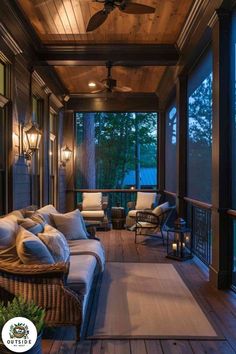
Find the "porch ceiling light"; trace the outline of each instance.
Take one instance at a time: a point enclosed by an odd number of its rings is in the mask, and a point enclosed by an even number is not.
[[[94,81],[90,81],[88,84],[88,86],[92,88],[96,87],[96,83]]]
[[[28,145],[29,150],[30,150],[33,152],[39,149],[39,147],[42,135],[41,131],[34,125],[36,124],[32,124],[32,126],[25,132],[26,134]]]

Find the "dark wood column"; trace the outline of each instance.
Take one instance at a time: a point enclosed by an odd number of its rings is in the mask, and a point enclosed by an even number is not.
[[[230,76],[230,12],[222,9],[217,11],[217,20],[212,29],[213,63],[213,133],[212,156],[212,238],[212,263],[210,267],[210,281],[219,288],[225,288],[229,286],[230,282],[231,267],[230,246],[230,223],[226,211],[230,204],[231,189],[230,186],[230,141],[229,137],[230,127],[230,108],[229,98]]]
[[[74,209],[75,209],[75,196],[73,191],[75,187],[75,176],[76,178],[75,161],[74,144],[75,136],[74,115],[73,111],[68,110],[66,111],[65,112],[64,120],[63,135],[63,146],[64,148],[66,144],[72,151],[72,155],[71,159],[67,162],[65,167],[66,171],[66,191],[67,189],[66,196],[66,211],[70,211]]]
[[[51,93],[47,93],[47,97],[44,101],[44,109],[42,127],[43,133],[42,140],[41,145],[42,143],[42,174],[41,179],[42,177],[42,182],[41,195],[42,205],[45,205],[49,203],[49,189],[50,185],[49,168],[49,161],[50,139],[50,130],[49,126],[50,114],[50,99]]]
[[[186,218],[186,202],[183,200],[187,193],[187,75],[182,75],[178,77],[176,85],[176,95],[177,117],[177,196],[176,200],[177,210],[180,217]]]
[[[159,117],[158,122],[158,171],[158,175],[159,189],[161,193],[163,193],[165,189],[165,121],[166,117],[165,112],[166,111],[162,110],[157,112]]]

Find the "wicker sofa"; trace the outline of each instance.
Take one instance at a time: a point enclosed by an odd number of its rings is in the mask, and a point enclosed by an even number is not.
[[[99,262],[97,257],[94,253],[94,249],[98,251],[97,253],[104,254],[103,248],[100,242],[94,239],[90,239],[83,243],[84,240],[73,241],[70,247],[70,258],[68,262],[64,263],[27,265],[25,264],[16,265],[0,260],[0,300],[5,302],[12,299],[15,296],[21,296],[28,300],[32,300],[38,305],[46,310],[46,326],[76,326],[77,332],[77,339],[80,339],[85,329],[86,318],[89,314],[89,309],[94,293],[94,289],[101,274],[104,266],[103,259]],[[82,245],[86,243],[86,248]]]

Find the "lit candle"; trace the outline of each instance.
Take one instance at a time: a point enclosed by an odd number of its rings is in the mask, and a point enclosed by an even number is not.
[[[185,238],[188,243],[189,240],[189,236],[186,236]]]
[[[173,251],[177,251],[177,243],[173,243],[172,246]]]
[[[185,247],[185,243],[183,241],[182,246],[184,250]]]

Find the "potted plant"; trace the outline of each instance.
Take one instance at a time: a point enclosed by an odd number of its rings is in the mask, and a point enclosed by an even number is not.
[[[42,354],[42,344],[41,340],[44,324],[45,310],[35,305],[33,301],[26,302],[22,297],[15,297],[12,302],[8,302],[6,306],[2,303],[0,303],[0,354],[8,354],[13,352],[8,350],[1,340],[2,329],[6,322],[13,318],[18,317],[22,317],[26,318],[32,322],[35,326],[37,331],[38,337],[37,335],[37,340],[34,346],[29,350],[25,353],[34,354]]]

